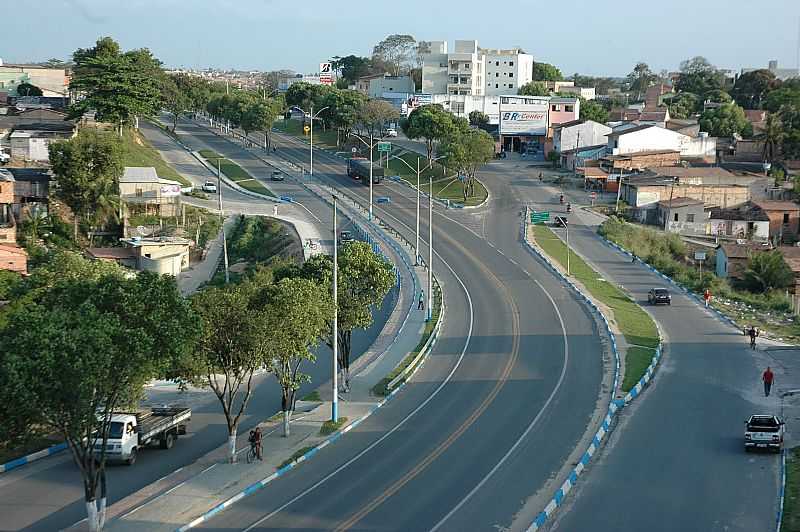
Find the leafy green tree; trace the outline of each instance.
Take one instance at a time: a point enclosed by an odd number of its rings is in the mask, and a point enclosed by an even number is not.
[[[399,114],[398,110],[388,102],[380,100],[369,100],[363,103],[358,111],[356,123],[366,134],[374,138],[380,138],[385,124],[399,119]]]
[[[459,128],[449,133],[438,147],[437,152],[440,156],[446,157],[448,167],[455,168],[461,177],[464,201],[475,195],[474,184],[477,171],[494,157],[494,139],[486,132],[482,130],[467,129]]]
[[[485,113],[475,110],[469,113],[469,121],[470,125],[480,127],[486,127],[489,123],[489,117]]]
[[[416,40],[413,36],[405,34],[393,34],[388,36],[377,44],[373,49],[373,57],[378,58],[389,66],[393,75],[398,76],[406,70],[409,62],[414,54],[417,46]]]
[[[348,137],[359,120],[359,112],[365,104],[367,99],[360,91],[344,90],[337,90],[329,92],[323,101],[324,105],[330,108],[324,112],[326,121],[337,130],[337,146],[341,145],[344,139]]]
[[[274,121],[281,115],[282,109],[282,105],[280,101],[276,99],[268,99],[266,100],[256,100],[251,102],[246,106],[242,116],[242,128],[248,136],[251,131],[259,131],[263,132],[265,139],[265,148],[269,147],[270,143],[270,134]]]
[[[580,107],[580,120],[591,120],[603,124],[608,121],[609,114],[603,105],[593,100],[582,100]]]
[[[179,90],[184,94],[188,101],[187,109],[195,113],[201,111],[206,110],[211,95],[214,91],[214,87],[206,80],[197,76],[196,76],[181,73],[171,76]]]
[[[102,530],[105,520],[107,491],[106,474],[106,442],[109,437],[111,414],[122,409],[135,408],[142,394],[145,383],[154,378],[164,376],[190,351],[196,334],[195,321],[187,302],[180,296],[174,278],[143,271],[137,277],[129,278],[121,274],[108,275],[96,280],[62,280],[36,300],[13,310],[6,325],[0,332],[0,376],[4,384],[0,393],[0,416],[18,425],[35,425],[63,436],[82,477],[89,529],[93,531]]]
[[[453,115],[448,112],[439,104],[423,105],[415,109],[409,115],[407,120],[403,121],[401,125],[404,133],[409,139],[424,139],[426,144],[428,163],[431,164],[434,145],[435,142],[442,140],[453,127]]]
[[[118,182],[123,172],[121,142],[111,134],[97,129],[83,128],[74,139],[51,143],[49,147],[49,156],[53,171],[57,178],[59,197],[70,207],[74,215],[74,236],[77,240],[79,217],[97,224],[102,224],[117,217],[117,208],[119,200]]]
[[[344,57],[337,57],[332,59],[332,66],[340,75],[340,79],[345,79],[348,84],[354,84],[361,77],[368,75],[371,70],[371,66],[370,59],[353,55],[349,55]]]
[[[747,267],[744,272],[743,277],[743,281],[750,291],[761,293],[774,289],[780,289],[788,287],[794,281],[794,275],[791,269],[785,261],[782,254],[778,249],[772,251],[756,253],[749,258]]]
[[[139,49],[121,53],[118,44],[110,38],[106,37],[97,41],[96,46],[90,49],[79,49],[72,55],[75,65],[69,88],[84,97],[69,107],[69,118],[79,118],[92,109],[96,111],[98,120],[118,124],[120,136],[123,125],[132,124],[136,116],[153,116],[158,112],[161,101],[160,85],[163,74],[160,62],[146,49]]]
[[[707,132],[713,136],[722,137],[731,137],[736,134],[747,137],[752,136],[752,125],[747,119],[742,108],[733,103],[727,103],[716,109],[710,109],[702,114],[699,123],[702,130]]]
[[[187,93],[179,88],[174,78],[169,76],[163,76],[161,83],[161,96],[164,109],[169,113],[172,118],[173,125],[172,130],[174,134],[177,127],[177,123],[191,105],[190,99]]]
[[[629,90],[636,93],[636,100],[638,101],[642,99],[644,94],[649,87],[654,84],[657,79],[657,75],[653,73],[647,63],[639,62],[635,66],[632,72],[628,74],[626,79],[629,85]]]
[[[763,137],[764,145],[762,156],[763,160],[771,163],[775,161],[776,157],[782,145],[785,134],[784,126],[779,113],[769,113],[766,119]]]
[[[329,318],[333,311],[331,298],[324,288],[310,280],[299,278],[285,278],[265,288],[257,299],[262,306],[264,314],[263,326],[270,339],[267,345],[268,353],[265,359],[268,369],[276,378],[281,389],[282,403],[282,411],[284,415],[284,436],[288,436],[290,432],[289,422],[295,405],[297,391],[303,383],[309,381],[310,377],[301,371],[302,364],[314,362],[316,358],[311,348],[316,346],[328,333]]]
[[[763,103],[764,108],[773,113],[781,111],[781,108],[790,107],[800,111],[800,86],[795,86],[786,81],[780,88],[770,91],[766,96]]]
[[[44,96],[41,88],[27,82],[24,82],[17,85],[16,90],[17,95],[22,96]]]
[[[534,96],[547,96],[551,94],[545,83],[538,81],[531,81],[519,87],[518,92],[519,95]]]
[[[681,63],[681,73],[675,88],[680,92],[688,92],[698,95],[702,101],[707,93],[711,91],[724,88],[724,74],[711,64],[702,56],[697,56]]]
[[[737,79],[731,93],[736,103],[746,109],[760,109],[763,101],[768,92],[772,91],[780,86],[780,82],[771,71],[764,69],[761,69],[743,74]]]
[[[695,94],[685,92],[678,94],[669,100],[668,106],[670,117],[677,119],[685,119],[690,117],[696,113],[698,108],[702,103]]]
[[[198,293],[192,297],[192,305],[200,320],[202,331],[193,357],[180,369],[181,376],[197,385],[210,387],[222,406],[228,432],[228,458],[231,463],[236,462],[236,439],[240,420],[245,413],[252,395],[252,374],[265,363],[266,343],[270,341],[269,337],[264,335],[264,313],[255,303],[256,291],[265,288],[254,281],[246,281],[217,288],[209,288]]]
[[[329,92],[336,89],[324,85],[314,85],[304,82],[298,82],[292,84],[288,89],[285,95],[285,101],[288,106],[296,106],[307,112],[311,112],[312,106],[318,110],[324,107],[324,101]]]
[[[532,78],[533,81],[558,81],[563,79],[561,71],[556,67],[554,65],[542,62],[535,62],[533,67]]]
[[[704,100],[709,102],[718,103],[731,103],[733,100],[731,96],[727,92],[720,89],[715,89],[708,92],[705,96]]]

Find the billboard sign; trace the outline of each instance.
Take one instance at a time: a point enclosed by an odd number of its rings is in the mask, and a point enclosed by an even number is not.
[[[332,64],[329,62],[324,62],[319,64],[319,75],[320,83],[326,85],[333,85],[333,75]]]
[[[162,185],[160,188],[160,197],[171,197],[180,196],[181,192],[181,187],[178,183],[174,185]]]
[[[549,102],[548,98],[518,96],[512,97],[500,97],[500,126],[499,131],[501,135],[546,135]]]

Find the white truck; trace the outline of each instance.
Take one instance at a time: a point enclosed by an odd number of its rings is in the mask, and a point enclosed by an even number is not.
[[[106,461],[121,461],[130,466],[136,461],[137,454],[140,449],[153,443],[159,443],[162,449],[170,449],[179,435],[186,435],[186,427],[191,418],[191,409],[181,406],[165,406],[149,408],[138,412],[124,412],[114,413],[111,418],[109,433],[106,445]],[[102,443],[97,443],[94,450],[98,451],[102,448]]]
[[[782,448],[784,439],[784,423],[779,417],[772,415],[753,415],[746,421],[745,440],[745,450],[749,451],[753,449],[765,449],[780,452]]]

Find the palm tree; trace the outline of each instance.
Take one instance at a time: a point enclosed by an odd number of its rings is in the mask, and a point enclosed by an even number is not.
[[[766,119],[764,135],[763,160],[767,162],[772,163],[778,150],[782,143],[784,135],[784,129],[780,114],[776,113],[770,113]]]

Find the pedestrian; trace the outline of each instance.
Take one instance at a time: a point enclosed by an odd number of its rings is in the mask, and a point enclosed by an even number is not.
[[[635,263],[636,262],[636,258],[637,258],[635,254],[632,253],[632,259],[631,263]]]
[[[424,310],[424,292],[425,291],[421,290],[419,295],[418,306],[418,310]]]
[[[764,385],[764,389],[765,397],[768,397],[770,394],[771,388],[774,381],[774,375],[769,365],[764,372],[762,376],[762,380]]]
[[[263,461],[262,454],[262,433],[260,427],[256,426],[253,437],[254,439],[256,454],[257,459]]]
[[[708,288],[704,291],[703,298],[705,303],[705,307],[708,308],[710,301],[711,297],[711,293],[709,289]]]
[[[273,145],[272,148],[273,153],[276,153],[277,149],[276,146]]]
[[[751,326],[748,331],[748,335],[750,338],[750,345],[751,349],[755,349],[756,341],[756,337],[758,336],[758,332],[759,332],[757,328],[753,326]]]

